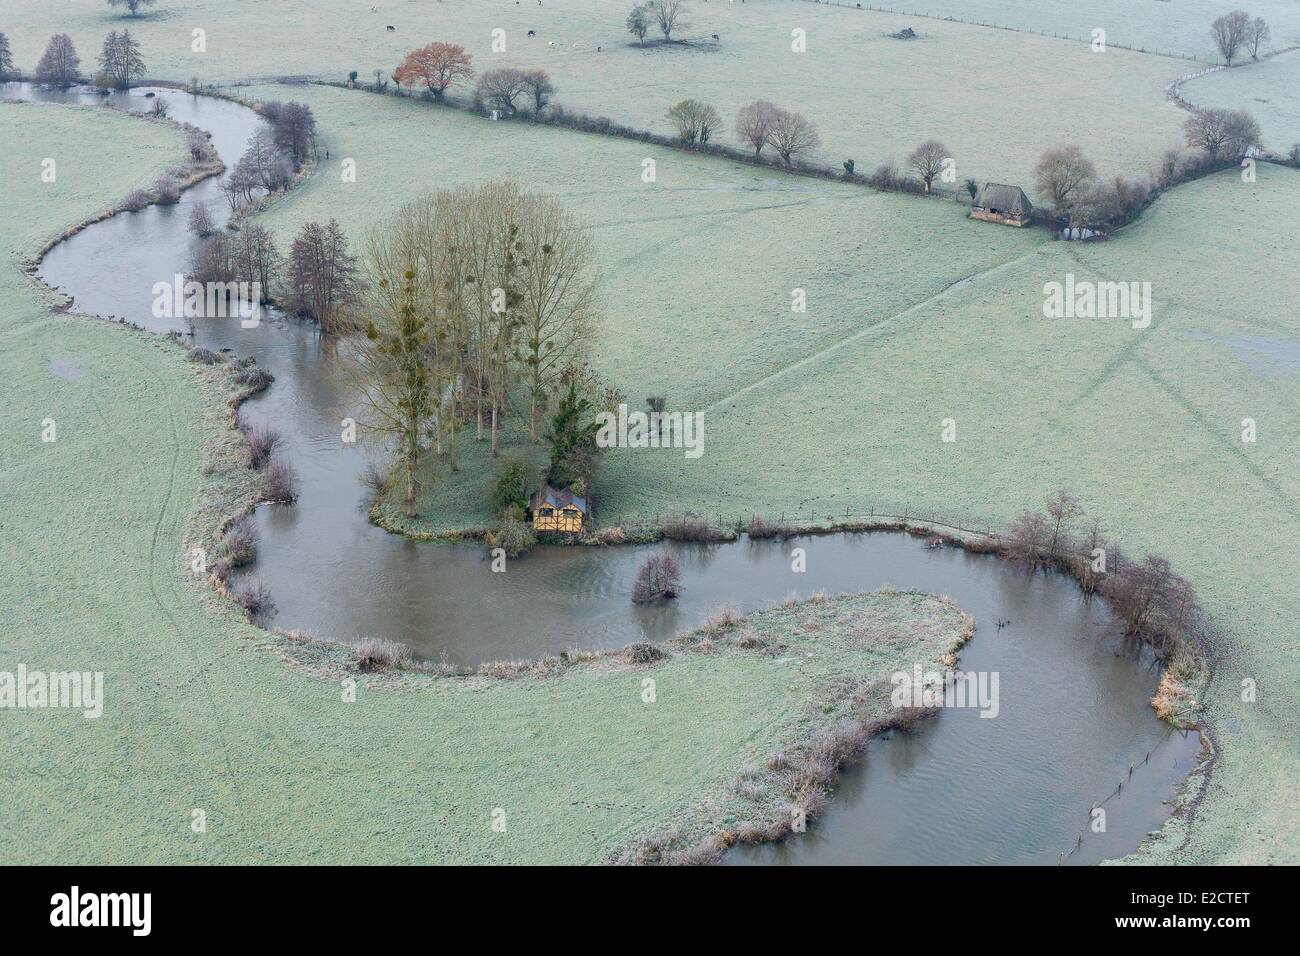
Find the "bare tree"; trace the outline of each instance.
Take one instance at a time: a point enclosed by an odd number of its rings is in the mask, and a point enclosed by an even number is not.
[[[350,306],[355,302],[360,290],[359,266],[356,257],[349,253],[345,236],[337,220],[331,220],[328,224],[313,222],[305,223],[292,244],[288,266],[290,305],[297,313],[315,318],[325,331],[336,331],[341,329]]]
[[[681,575],[680,566],[675,558],[667,551],[659,551],[647,557],[639,569],[633,586],[632,599],[634,603],[647,603],[659,600],[675,598],[681,591]]]
[[[1063,489],[1047,500],[1046,509],[1051,525],[1051,535],[1048,547],[1048,560],[1054,560],[1057,556],[1059,548],[1068,548],[1069,535],[1072,522],[1084,512],[1078,499]]]
[[[109,6],[115,7],[122,6],[126,7],[129,15],[133,17],[138,15],[139,9],[143,6],[152,6],[157,0],[107,0]]]
[[[1161,556],[1148,554],[1141,563],[1127,563],[1106,579],[1102,591],[1131,634],[1146,637],[1159,647],[1165,646],[1168,638],[1175,638],[1200,618],[1200,611],[1194,590],[1186,579],[1174,572],[1169,561]]]
[[[417,277],[419,266],[413,249],[395,229],[381,228],[372,233],[369,251],[373,281],[365,306],[366,322],[355,353],[358,397],[364,409],[362,420],[367,429],[395,443],[404,478],[404,512],[409,517],[416,513],[417,482],[422,440],[435,405],[429,366],[429,328],[419,304]],[[394,288],[389,274],[395,271],[400,285]]]
[[[1271,36],[1271,31],[1267,22],[1262,18],[1257,17],[1250,24],[1246,37],[1246,43],[1254,60],[1258,60],[1260,51],[1263,45]]]
[[[820,145],[820,138],[816,127],[808,120],[802,114],[777,108],[772,116],[768,132],[768,142],[787,166],[791,165],[794,159],[815,149]]]
[[[1228,115],[1226,125],[1226,148],[1228,157],[1237,160],[1247,155],[1251,148],[1258,145],[1262,140],[1262,132],[1260,126],[1250,113],[1244,110],[1233,110]]]
[[[714,107],[694,99],[686,99],[678,103],[668,110],[667,117],[675,126],[678,137],[685,142],[707,144],[713,135],[721,130],[722,122],[720,115]]]
[[[522,70],[515,68],[500,68],[484,72],[479,78],[475,92],[475,102],[480,106],[512,113],[516,107],[515,101],[529,91],[527,74]]]
[[[738,111],[735,126],[735,132],[738,139],[754,150],[755,158],[759,157],[764,146],[768,145],[773,118],[779,110],[774,104],[764,100],[759,100],[745,106]]]
[[[550,96],[554,94],[556,88],[547,70],[536,68],[525,71],[522,78],[524,89],[533,99],[533,111],[535,116],[540,115],[547,104]]]
[[[593,248],[581,223],[554,198],[530,195],[523,206],[518,237],[521,272],[520,289],[521,351],[530,401],[530,440],[537,442],[540,415],[544,413],[563,370],[583,352],[589,335],[594,307]]]
[[[1051,532],[1046,519],[1042,513],[1027,511],[1017,516],[1010,525],[1004,539],[1003,550],[1008,559],[1031,572],[1037,570],[1044,562],[1044,555]]]
[[[936,140],[929,140],[917,147],[908,157],[908,163],[923,181],[926,194],[931,193],[933,179],[942,171],[944,162],[948,157],[948,151],[942,143]]]
[[[1199,109],[1184,122],[1185,141],[1188,146],[1201,149],[1217,157],[1222,151],[1227,139],[1226,124],[1228,111],[1223,109]]]
[[[648,14],[657,24],[663,35],[665,42],[671,42],[673,30],[684,29],[689,25],[687,14],[683,0],[651,0],[646,6]]]
[[[1069,226],[1075,208],[1083,201],[1096,179],[1096,168],[1085,156],[1077,145],[1051,148],[1043,153],[1035,169],[1036,187],[1039,193],[1049,197],[1059,218],[1063,218]]]
[[[79,66],[80,61],[70,37],[66,34],[57,34],[52,36],[35,70],[35,81],[39,84],[67,87],[80,82]]]
[[[250,182],[270,193],[287,188],[291,181],[293,172],[291,160],[275,144],[272,136],[263,129],[257,129],[251,139],[240,164],[246,164],[245,174]]]
[[[289,157],[295,170],[300,169],[306,159],[316,132],[316,122],[310,107],[302,103],[294,102],[284,103],[274,102],[265,104],[261,108],[261,113],[273,126],[273,143]]]
[[[206,238],[214,234],[217,228],[209,207],[206,202],[199,201],[194,203],[191,208],[188,220],[188,230],[200,238]]]
[[[1212,25],[1211,31],[1217,46],[1227,64],[1231,66],[1242,46],[1247,41],[1251,28],[1251,21],[1249,15],[1243,11],[1238,10],[1217,18]]]
[[[644,45],[644,40],[651,24],[645,4],[634,6],[626,18],[626,26],[629,33],[636,37],[639,45]]]
[[[245,224],[233,239],[233,258],[237,275],[243,281],[258,283],[261,291],[261,301],[265,303],[271,300],[273,288],[277,282],[283,259],[278,250],[272,232],[258,223]]]
[[[1262,135],[1258,124],[1250,114],[1243,110],[1231,110],[1213,108],[1198,110],[1183,124],[1188,147],[1200,148],[1214,157],[1242,158],[1251,146],[1259,143]]]

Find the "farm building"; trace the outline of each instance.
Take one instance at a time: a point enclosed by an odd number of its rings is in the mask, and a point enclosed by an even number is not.
[[[1023,190],[1018,187],[988,182],[973,198],[970,217],[1020,227],[1029,223],[1032,206]]]
[[[536,532],[562,532],[581,533],[587,520],[588,509],[585,499],[567,490],[561,491],[547,485],[532,496],[529,508],[532,526]]]

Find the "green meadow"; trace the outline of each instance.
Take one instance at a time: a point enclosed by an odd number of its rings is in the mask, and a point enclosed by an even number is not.
[[[1068,35],[1070,40],[797,2],[698,5],[690,35],[721,34],[720,49],[635,49],[622,30],[623,6],[584,0],[538,15],[506,1],[415,4],[285,0],[271,21],[260,3],[161,0],[159,9],[133,23],[154,78],[240,84],[232,93],[310,103],[330,160],[259,215],[285,245],[302,222],[336,217],[355,242],[413,195],[503,177],[560,198],[597,238],[602,325],[589,344],[594,365],[637,406],[662,393],[670,410],[704,413],[704,452],[611,450],[600,475],[601,524],[670,511],[813,516],[894,509],[997,527],[1064,486],[1128,553],[1160,552],[1193,581],[1223,635],[1201,703],[1218,759],[1191,818],[1177,817],[1130,862],[1298,863],[1300,575],[1300,380],[1294,249],[1300,248],[1300,171],[1261,163],[1252,182],[1231,170],[1173,190],[1107,243],[1059,243],[1045,233],[972,222],[952,200],[903,197],[623,140],[476,116],[408,99],[255,78],[390,70],[408,48],[437,38],[461,41],[486,65],[495,25],[512,38],[501,63],[545,66],[557,79],[559,104],[662,130],[664,108],[687,95],[716,102],[728,123],[737,104],[760,94],[806,112],[821,125],[827,163],[854,156],[861,171],[934,135],[952,147],[960,175],[1025,183],[1041,147],[1078,139],[1106,174],[1143,172],[1177,138],[1185,114],[1163,99],[1162,85],[1198,64],[1115,49],[1093,55],[1082,41],[1104,24],[1111,42],[1212,58],[1207,23],[1224,11],[1206,0],[1040,4],[914,0],[917,11]],[[189,365],[175,345],[59,310],[57,297],[21,269],[50,238],[104,210],[181,157],[177,132],[103,110],[0,104],[0,363],[8,389],[0,441],[0,666],[104,671],[107,711],[99,721],[64,712],[4,712],[0,858],[5,862],[598,862],[665,823],[735,813],[713,799],[740,768],[810,731],[806,708],[829,662],[787,667],[758,652],[680,653],[646,670],[608,659],[512,681],[362,678],[355,703],[342,700],[343,652],[307,651],[249,625],[186,568],[185,552],[246,494],[219,374]],[[858,630],[833,630],[838,669],[866,678],[895,668],[875,637],[907,635],[913,655],[937,658],[961,629],[961,614],[933,598],[889,594],[852,599]],[[1251,109],[1274,150],[1298,140],[1292,53],[1187,83],[1192,102]],[[54,30],[71,32],[86,62],[118,18],[97,0],[52,6],[21,0],[0,24],[27,70]],[[425,532],[485,523],[492,462],[469,441],[460,478],[431,473],[411,531]],[[1071,281],[1150,284],[1150,320],[1044,317],[1045,285]],[[1274,22],[1274,46],[1300,42],[1297,7],[1271,0],[1251,7]],[[807,28],[810,53],[786,60],[793,26]],[[756,626],[797,631],[808,608]],[[882,36],[910,23],[924,36],[908,43]],[[647,673],[660,687],[652,708],[639,697]],[[46,157],[60,158],[57,182],[40,181]],[[489,826],[498,807],[511,822],[503,835]],[[193,29],[205,30],[206,52],[193,52]]]

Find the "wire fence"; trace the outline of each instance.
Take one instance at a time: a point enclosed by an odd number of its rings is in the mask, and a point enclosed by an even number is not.
[[[803,2],[826,6],[834,6],[946,22],[962,24],[1077,42],[1091,43],[1092,39],[1069,34],[1043,31],[978,20],[968,20],[955,16],[913,11],[858,2],[854,0],[797,0]],[[1213,62],[1204,56],[1192,55],[1180,52],[1152,49],[1116,43],[1107,40],[1106,47],[1198,62]]]
[[[728,535],[748,530],[757,519],[767,525],[789,529],[793,532],[834,530],[846,525],[878,525],[882,527],[905,525],[934,528],[994,539],[1000,536],[998,527],[988,522],[925,511],[873,505],[834,507],[812,504],[799,504],[792,507],[753,509],[742,509],[724,505],[694,510],[668,510],[649,512],[617,513],[610,522],[624,528],[661,528],[690,524],[721,535]]]

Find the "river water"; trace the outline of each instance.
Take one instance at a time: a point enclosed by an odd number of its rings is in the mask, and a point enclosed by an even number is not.
[[[274,624],[348,642],[372,635],[400,641],[420,657],[470,668],[484,660],[529,658],[576,648],[615,648],[639,639],[659,640],[694,626],[721,605],[752,611],[792,594],[858,592],[887,585],[949,595],[978,622],[975,639],[962,651],[960,669],[999,673],[1000,711],[996,719],[981,719],[976,710],[950,709],[917,733],[890,735],[871,744],[866,762],[845,772],[828,812],[806,833],[778,845],[737,848],[728,863],[1055,863],[1084,836],[1068,863],[1089,863],[1126,854],[1167,817],[1168,805],[1200,749],[1197,734],[1170,733],[1147,706],[1159,677],[1148,652],[1122,639],[1104,603],[1086,600],[1073,583],[1056,575],[1027,577],[994,557],[930,547],[901,533],[844,534],[716,545],[668,544],[682,565],[685,593],[668,607],[642,608],[629,603],[630,584],[647,548],[540,548],[497,574],[476,546],[413,543],[371,526],[361,485],[366,453],[340,441],[340,420],[350,415],[346,348],[307,325],[269,310],[257,328],[244,329],[236,319],[159,320],[151,315],[152,286],[184,271],[194,242],[185,229],[191,204],[206,201],[222,223],[229,211],[214,179],[186,191],[178,205],[125,213],[92,226],[50,250],[38,269],[42,280],[74,297],[77,312],[126,318],[157,332],[181,331],[197,345],[252,356],[276,377],[274,385],[242,408],[246,420],[275,426],[300,476],[296,505],[258,507],[259,557],[248,573],[267,583],[277,606]],[[148,91],[167,99],[172,117],[209,131],[222,158],[231,167],[262,120],[252,111],[228,101],[167,90],[137,90],[105,97],[78,90],[55,94],[7,83],[2,96],[149,109]],[[1124,781],[1122,793],[1106,802],[1106,831],[1092,832],[1088,811]],[[793,548],[806,551],[806,572],[792,571]]]

